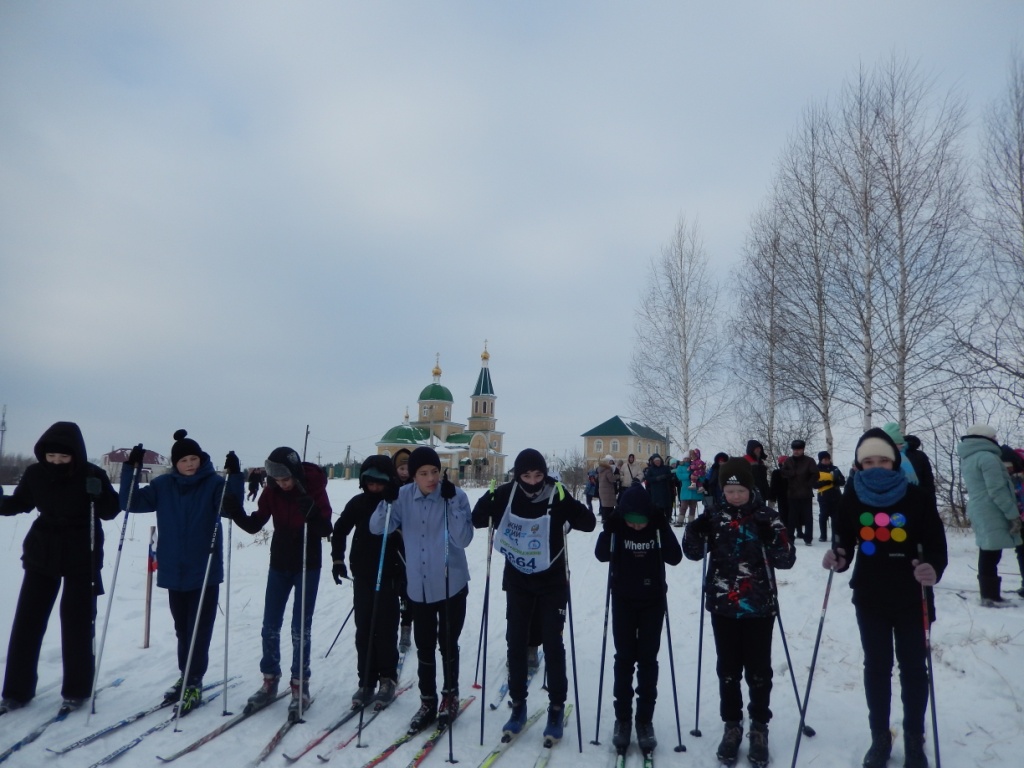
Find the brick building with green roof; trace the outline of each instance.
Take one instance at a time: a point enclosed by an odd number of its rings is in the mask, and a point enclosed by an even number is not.
[[[607,455],[624,460],[632,453],[641,467],[646,466],[651,455],[657,453],[667,460],[667,437],[648,427],[634,422],[629,422],[616,415],[581,435],[584,439],[584,458],[588,467],[595,466]]]

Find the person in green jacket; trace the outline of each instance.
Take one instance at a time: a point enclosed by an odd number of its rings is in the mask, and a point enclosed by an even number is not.
[[[979,550],[978,561],[978,576],[981,604],[986,607],[1004,607],[1010,604],[1001,597],[1001,582],[997,569],[1003,550],[1022,546],[1021,521],[1010,476],[1003,463],[995,429],[988,424],[978,423],[969,428],[956,448],[961,461],[961,474],[968,493],[967,512]]]

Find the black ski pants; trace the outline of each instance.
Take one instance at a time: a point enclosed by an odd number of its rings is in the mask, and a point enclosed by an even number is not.
[[[773,673],[771,661],[771,648],[775,618],[771,617],[757,617],[738,619],[712,614],[711,619],[717,653],[717,670],[720,694],[720,714],[723,721],[741,721],[743,717],[743,704],[741,681],[745,673],[749,696],[748,713],[751,720],[766,724],[771,721],[772,713],[769,707]]]
[[[544,650],[544,660],[549,702],[555,705],[562,705],[566,700],[568,687],[564,644],[562,637],[565,622],[568,593],[566,587],[561,583],[553,589],[549,584],[535,591],[518,587],[506,587],[506,633],[509,679],[509,693],[512,701],[525,701],[527,697],[528,645],[535,644],[538,633]]]
[[[193,632],[197,632],[192,661],[189,670],[188,679],[183,682],[187,686],[201,686],[203,678],[209,666],[209,651],[216,617],[219,592],[219,584],[209,584],[200,609],[200,589],[185,591],[168,589],[168,600],[177,639],[177,660],[179,670],[184,677]]]
[[[36,693],[38,663],[43,639],[51,612],[63,579],[26,569],[17,605],[9,643],[3,696],[23,703],[30,701]],[[94,673],[94,660],[92,648],[93,620],[96,614],[96,602],[90,577],[86,575],[64,577],[60,606],[63,676],[62,697],[86,699],[91,695]]]
[[[382,679],[397,680],[398,648],[398,633],[400,612],[398,591],[390,580],[383,580],[378,594],[375,580],[356,578],[353,583],[354,595],[355,640],[358,662],[358,678],[360,687],[374,687]],[[374,602],[376,598],[376,614],[374,617]],[[374,631],[371,636],[371,623]]]
[[[905,734],[924,735],[925,715],[928,699],[927,662],[921,606],[891,606],[854,604],[864,655],[864,683],[869,716],[869,724],[872,731],[886,731],[890,728],[891,682],[895,648],[895,657],[898,662],[903,711],[903,730]]]
[[[813,498],[797,498],[789,497],[788,502],[790,523],[789,527],[794,538],[800,538],[809,543],[813,540]]]
[[[614,664],[614,684],[613,688],[615,716],[617,720],[631,720],[632,714],[634,668],[636,671],[636,722],[641,723],[652,723],[656,700],[659,671],[658,656],[660,648],[665,607],[664,600],[642,601],[625,597],[613,596],[612,603],[613,622],[612,627],[615,649]]]
[[[430,603],[425,603],[409,600],[407,604],[412,615],[414,640],[417,650],[419,689],[422,697],[437,698],[436,674],[436,651],[440,651],[444,691],[457,691],[459,676],[459,639],[465,621],[468,585],[448,599]]]

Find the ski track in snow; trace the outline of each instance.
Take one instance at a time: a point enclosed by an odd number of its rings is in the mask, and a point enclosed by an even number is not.
[[[976,598],[976,550],[972,534],[949,530],[950,565],[936,592],[938,617],[932,636],[941,754],[947,766],[1010,766],[1024,754],[1024,602],[1010,593],[1021,585],[1017,575],[1004,576],[1003,591],[1021,606],[1003,610],[980,608]],[[122,687],[101,693],[88,726],[86,710],[75,713],[6,761],[9,768],[90,765],[156,723],[155,714],[60,758],[46,753],[152,704],[176,677],[175,642],[164,590],[154,587],[150,649],[142,649],[147,543],[154,514],[135,514],[129,519],[99,683],[125,676]],[[802,738],[798,765],[819,768],[858,767],[870,740],[862,684],[862,657],[846,573],[835,576],[806,718],[818,735]],[[694,725],[700,562],[685,561],[667,572],[683,753],[673,753],[677,738],[667,644],[663,636],[655,727],[659,742],[658,765],[717,765],[714,753],[721,734],[713,637],[706,621],[700,707],[701,739],[689,735]],[[597,533],[569,535],[573,612],[583,748],[579,754],[575,715],[551,765],[580,768],[611,763],[613,645],[609,631],[600,722],[600,746],[594,746],[607,567],[592,556]],[[486,531],[479,530],[467,552],[472,576],[466,625],[461,638],[461,694],[478,696],[454,729],[454,757],[472,768],[498,743],[507,711],[486,712],[484,745],[480,745],[480,708],[490,701],[504,673],[504,598],[500,586],[501,560],[493,558],[486,693],[473,690],[486,567]],[[352,622],[327,659],[322,658],[352,604],[351,586],[335,586],[328,567],[323,569],[313,627],[312,684],[318,696],[303,725],[295,726],[265,765],[283,765],[283,752],[294,752],[345,708],[356,685]],[[237,528],[233,529],[229,675],[242,675],[242,686],[228,690],[227,709],[236,713],[259,684],[260,633],[269,547]],[[826,545],[816,541],[810,548],[798,542],[795,568],[778,572],[782,617],[803,698],[828,575],[819,565]],[[58,607],[54,607],[39,663],[39,694],[28,708],[0,717],[0,751],[58,710],[61,674]],[[256,757],[271,732],[285,719],[286,704],[283,700],[187,757],[225,766],[241,765]],[[770,742],[773,765],[790,765],[799,717],[778,629],[773,644],[774,683]],[[182,747],[222,722],[223,696],[181,721],[179,734],[169,728],[146,739],[117,764],[138,768],[162,765],[155,757]],[[419,702],[414,689],[377,718],[364,734],[365,750],[352,745],[332,756],[331,766],[360,767],[405,729]],[[21,579],[20,545],[34,514],[3,518],[7,554],[0,565],[7,588],[0,595],[1,648],[6,648]],[[499,763],[510,768],[532,762],[540,745],[540,728],[520,739]],[[215,626],[208,680],[222,677],[224,657],[224,613]],[[109,590],[122,521],[106,522],[105,582]],[[336,516],[359,489],[355,481],[330,480],[328,490]],[[384,765],[406,765],[423,739],[416,738]],[[894,674],[892,727],[901,733],[898,674]],[[424,764],[442,766],[448,755],[447,740]],[[1012,550],[1006,550],[1000,569],[1014,575],[1016,563]],[[890,765],[902,765],[902,739],[897,736]],[[539,684],[531,686],[530,710],[543,702]],[[99,601],[98,632],[109,605],[105,595]],[[410,658],[402,679],[415,680],[415,659]],[[930,713],[926,748],[934,766]],[[281,660],[287,669],[292,654],[285,639]],[[349,735],[348,725],[329,738],[328,745]],[[484,489],[467,489],[472,504]],[[298,764],[318,765],[313,752]],[[574,692],[570,658],[570,698]],[[744,742],[739,764],[746,763]]]

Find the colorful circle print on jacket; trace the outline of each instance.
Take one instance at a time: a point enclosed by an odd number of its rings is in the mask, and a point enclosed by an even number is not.
[[[907,540],[907,533],[905,529],[906,517],[901,513],[889,514],[885,512],[863,512],[858,519],[861,525],[859,534],[861,539],[860,550],[864,555],[874,555],[877,549],[876,542],[882,543],[890,541],[901,543]]]

